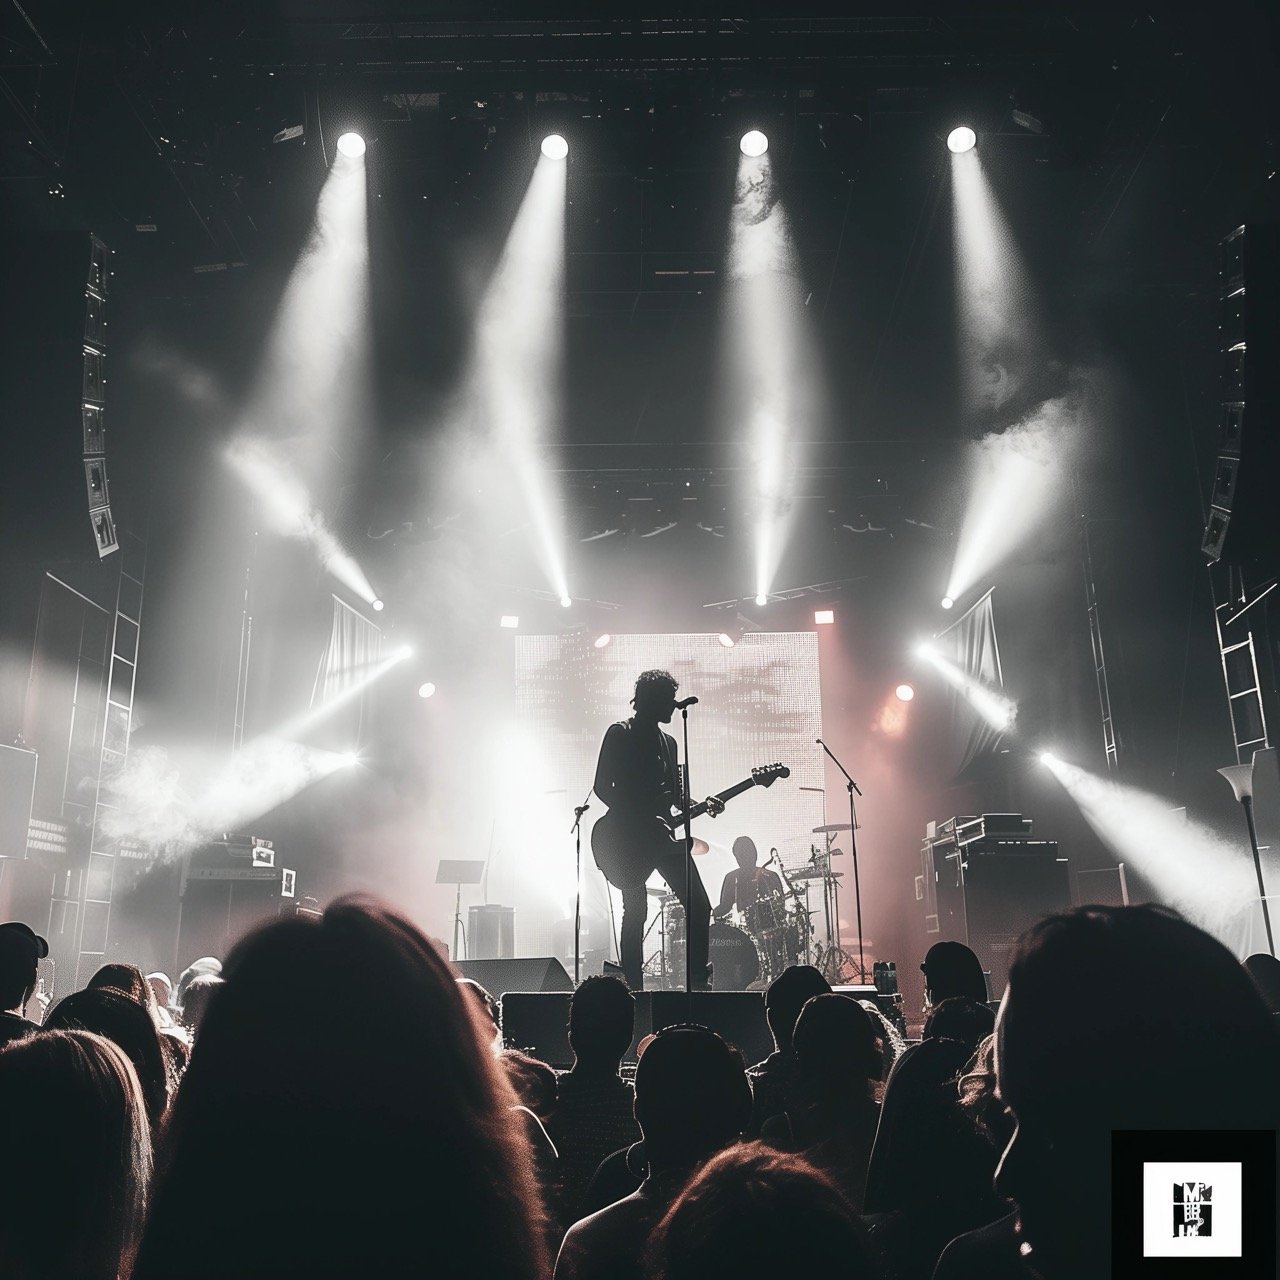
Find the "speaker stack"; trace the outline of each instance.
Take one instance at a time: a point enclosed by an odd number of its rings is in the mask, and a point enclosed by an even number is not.
[[[1222,367],[1222,388],[1215,469],[1202,549],[1207,559],[1271,575],[1280,567],[1280,524],[1274,517],[1275,494],[1280,483],[1280,247],[1280,225],[1241,225],[1221,242],[1219,347]]]

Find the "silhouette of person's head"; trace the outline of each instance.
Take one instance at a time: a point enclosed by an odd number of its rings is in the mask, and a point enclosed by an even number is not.
[[[189,984],[195,977],[203,975],[220,975],[222,970],[222,961],[216,957],[210,956],[199,957],[180,974],[174,993],[174,1002],[181,1008],[184,1002],[186,990]]]
[[[92,976],[86,985],[88,990],[112,990],[129,997],[148,1011],[155,1021],[159,1019],[158,1007],[153,989],[138,967],[129,963],[111,962],[100,967]]]
[[[168,1012],[174,999],[174,986],[169,976],[160,970],[146,975],[146,980],[152,990],[159,1008]]]
[[[219,976],[212,974],[202,974],[194,977],[187,986],[182,1011],[183,1022],[193,1035],[197,1035],[206,1015],[211,1002],[225,981]]]
[[[742,870],[748,870],[757,866],[758,852],[754,840],[748,836],[739,836],[734,840],[732,848],[733,856]]]
[[[0,1202],[0,1275],[29,1278],[73,1276],[80,1280],[113,1280],[129,1274],[142,1225],[152,1161],[150,1132],[138,1079],[124,1051],[106,1038],[83,1031],[44,1031],[0,1051],[0,1144],[8,1172]]]
[[[717,1034],[702,1027],[682,1026],[663,1030],[654,1036],[638,1060],[635,1082],[635,1117],[644,1135],[646,1157],[652,1172],[685,1169],[734,1140],[750,1123],[752,1099],[741,1055]]]
[[[925,977],[926,996],[930,1004],[936,1005],[953,997],[963,997],[982,1003],[988,999],[985,977],[980,963],[975,953],[964,944],[953,941],[941,941],[930,947],[920,967]]]
[[[1025,934],[1015,947],[997,1025],[996,1068],[1000,1096],[1017,1123],[997,1172],[996,1189],[1017,1202],[1021,1233],[1036,1269],[1050,1280],[1107,1274],[1110,1136],[1117,1129],[1274,1128],[1280,1118],[1275,1082],[1280,1078],[1280,1042],[1274,1020],[1246,973],[1225,947],[1172,912],[1156,906],[1117,908],[1090,906],[1044,919]],[[1212,1078],[1212,1062],[1225,1063],[1221,1079]]]
[[[169,1065],[155,1021],[145,1007],[129,996],[111,988],[93,988],[72,993],[54,1006],[43,1024],[48,1029],[89,1031],[105,1037],[123,1050],[134,1068],[145,1100],[148,1119],[154,1131],[158,1128],[168,1105],[171,1082]]]
[[[450,1276],[470,1280],[499,1276],[533,1280],[546,1272],[533,1161],[523,1126],[511,1111],[517,1098],[489,1044],[490,1028],[431,942],[403,916],[373,900],[348,898],[333,903],[321,917],[299,916],[274,921],[244,938],[227,957],[223,985],[207,1011],[165,1133],[164,1158],[134,1280],[412,1274],[422,1270],[425,1242],[443,1242]]]
[[[833,993],[814,996],[805,1003],[795,1024],[793,1042],[797,1061],[814,1082],[858,1091],[880,1077],[883,1064],[877,1024],[858,1002],[845,996]]]
[[[927,1016],[923,1030],[923,1039],[949,1039],[958,1041],[976,1049],[979,1043],[994,1031],[995,1016],[986,1003],[980,1003],[967,997],[953,996],[934,1005]]]
[[[788,966],[768,987],[765,997],[766,1017],[777,1049],[785,1054],[791,1052],[795,1024],[805,1003],[814,996],[831,993],[830,984],[817,969],[809,965]]]
[[[701,1280],[714,1275],[731,1276],[738,1280],[776,1280],[780,1277],[838,1274],[851,1280],[869,1280],[877,1274],[860,1225],[848,1202],[831,1181],[800,1156],[784,1154],[755,1143],[737,1144],[711,1158],[691,1179],[656,1228],[649,1243],[649,1280]]]
[[[0,926],[0,1011],[24,1010],[37,984],[37,961],[48,955],[48,943],[27,926],[18,922],[8,922]]]
[[[664,723],[669,722],[674,712],[675,695],[679,687],[678,681],[667,670],[651,669],[641,673],[635,683],[632,704],[638,718],[644,720],[654,720]]]
[[[570,1002],[568,1030],[568,1038],[575,1055],[575,1068],[616,1073],[634,1035],[635,999],[625,983],[613,976],[593,976],[585,979],[574,992]]]

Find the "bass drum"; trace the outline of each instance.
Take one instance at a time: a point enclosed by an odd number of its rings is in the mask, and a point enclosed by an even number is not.
[[[724,921],[711,922],[709,933],[709,958],[713,966],[712,989],[719,991],[741,991],[751,989],[761,975],[761,967],[756,945],[747,932]],[[685,944],[683,907],[673,902],[664,917],[666,952],[666,974],[670,989],[683,989],[685,976]]]

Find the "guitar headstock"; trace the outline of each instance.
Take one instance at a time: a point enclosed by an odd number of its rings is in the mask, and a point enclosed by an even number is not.
[[[751,772],[753,783],[758,786],[769,787],[778,779],[784,779],[790,777],[790,769],[785,765],[775,762],[774,764],[753,768]]]

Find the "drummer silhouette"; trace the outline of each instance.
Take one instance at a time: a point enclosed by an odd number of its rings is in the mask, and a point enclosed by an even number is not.
[[[735,910],[746,913],[752,905],[761,899],[785,892],[782,882],[776,872],[757,866],[758,852],[754,841],[748,835],[736,838],[731,849],[739,869],[727,873],[723,879],[719,903],[713,912],[713,917],[719,921]]]

